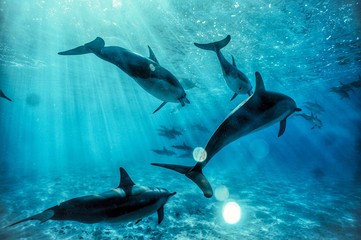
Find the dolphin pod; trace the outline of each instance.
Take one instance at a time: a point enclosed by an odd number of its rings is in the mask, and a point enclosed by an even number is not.
[[[76,48],[58,53],[60,55],[79,55],[93,53],[100,58],[115,65],[131,77],[146,91],[155,97],[163,101],[163,102],[153,113],[157,112],[159,110],[168,102],[180,102],[182,106],[190,103],[182,86],[174,75],[160,65],[152,49],[148,46],[150,57],[146,58],[121,47],[113,46],[105,47],[105,43],[103,39],[98,36],[96,39],[90,42]]]
[[[246,94],[251,95],[236,107],[217,128],[210,138],[205,148],[206,158],[193,166],[158,163],[151,163],[152,165],[173,170],[183,174],[194,182],[202,191],[205,197],[209,198],[213,196],[213,191],[211,185],[203,173],[203,169],[216,154],[226,146],[242,137],[272,125],[278,122],[280,123],[278,134],[279,137],[283,135],[286,129],[286,122],[288,117],[295,112],[300,111],[293,99],[281,93],[266,91],[263,80],[259,72],[255,72],[256,82],[255,89],[252,94],[252,87],[247,77],[237,68],[232,55],[233,64],[227,62],[220,50],[230,42],[231,37],[229,35],[224,39],[215,43],[202,44],[194,43],[198,47],[216,52],[220,62],[226,83],[234,92],[232,100],[239,94]],[[124,169],[120,167],[120,182],[118,187],[103,193],[75,198],[65,201],[42,212],[9,225],[13,226],[26,221],[35,220],[42,222],[50,220],[66,220],[86,223],[109,222],[119,222],[140,221],[145,217],[157,212],[159,225],[164,217],[164,206],[170,197],[176,194],[163,188],[146,187],[135,184]],[[182,106],[189,102],[183,88],[174,75],[160,65],[149,45],[150,58],[143,57],[123,48],[114,46],[106,47],[103,39],[98,37],[94,40],[78,47],[57,54],[62,55],[77,55],[93,53],[100,58],[117,66],[136,81],[146,91],[163,102],[153,113],[157,112],[168,102],[180,102]],[[174,128],[170,130],[162,126],[158,134],[172,139],[183,134]],[[184,143],[181,145],[173,145],[174,148],[187,150],[184,156],[192,155],[189,146]],[[152,150],[156,153],[166,155],[173,155],[173,152],[164,147],[163,150]],[[0,89],[0,97],[10,100]]]
[[[161,167],[173,170],[183,174],[197,184],[199,188],[203,191],[204,196],[208,198],[212,197],[213,193],[211,185],[203,174],[202,170],[208,163],[212,159],[214,155],[224,147],[241,137],[272,125],[277,122],[280,122],[280,126],[278,136],[282,136],[285,131],[287,118],[293,113],[297,111],[301,111],[301,109],[297,108],[295,101],[290,97],[280,93],[267,91],[264,86],[264,83],[260,73],[256,72],[256,88],[254,94],[240,104],[230,113],[213,134],[209,140],[205,148],[206,158],[203,162],[199,162],[194,166],[187,166],[170,164],[152,163],[152,165]]]
[[[239,94],[247,94],[250,96],[252,93],[252,86],[249,80],[244,73],[240,71],[237,67],[233,55],[232,58],[232,64],[228,62],[220,51],[223,47],[227,46],[231,39],[231,35],[227,35],[224,39],[219,41],[205,44],[195,43],[193,44],[201,49],[213,51],[216,53],[220,63],[225,81],[228,86],[234,93],[231,99],[231,102]]]
[[[7,226],[9,227],[30,220],[38,220],[42,223],[51,220],[67,220],[85,223],[110,222],[124,222],[135,221],[137,223],[147,216],[157,211],[158,217],[158,224],[161,223],[164,217],[164,206],[170,197],[176,194],[176,192],[170,192],[163,188],[154,188],[135,185],[124,168],[120,168],[120,182],[118,187],[109,191],[103,193],[86,196],[70,199],[33,216],[24,219]]]

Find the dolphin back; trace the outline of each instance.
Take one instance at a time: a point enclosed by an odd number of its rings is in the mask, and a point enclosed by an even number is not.
[[[205,50],[209,50],[217,52],[224,47],[230,42],[231,38],[230,34],[229,36],[228,34],[227,37],[219,41],[203,44],[198,43],[194,43],[194,45],[200,48]]]
[[[105,43],[103,39],[99,37],[96,38],[96,39],[90,42],[83,45],[66,51],[60,52],[57,54],[62,55],[79,55],[91,53],[99,54],[101,50],[105,45]]]

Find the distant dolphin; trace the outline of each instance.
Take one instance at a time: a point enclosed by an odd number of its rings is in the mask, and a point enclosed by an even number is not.
[[[121,47],[113,46],[105,47],[105,43],[103,39],[98,37],[91,42],[90,42],[76,48],[58,53],[60,55],[78,55],[90,53],[94,53],[98,57],[115,65],[131,77],[146,91],[155,97],[163,101],[163,102],[153,113],[157,112],[160,109],[168,102],[180,102],[182,106],[190,103],[182,86],[175,76],[167,70],[161,66],[159,64],[151,48],[148,46],[150,57],[146,58]]]
[[[162,150],[154,149],[152,149],[152,151],[160,155],[162,155],[171,156],[177,154],[173,151],[169,150],[165,147],[164,146]]]
[[[310,122],[312,125],[311,129],[315,129],[316,128],[320,129],[322,126],[323,125],[321,120],[315,115],[311,112],[311,115],[308,115],[304,113],[295,114],[294,116],[298,116],[302,117],[306,120]]]
[[[212,187],[201,171],[219,150],[241,137],[274,124],[275,122],[280,122],[279,137],[283,134],[286,128],[286,118],[296,111],[301,111],[301,109],[297,108],[294,100],[286,95],[274,92],[266,91],[264,85],[263,80],[260,74],[256,71],[256,88],[255,93],[234,109],[215,131],[205,147],[206,158],[203,162],[199,162],[193,167],[178,165],[168,164],[152,163],[152,165],[167,168],[178,172],[184,174],[198,185],[201,189],[206,197],[212,197],[213,193]]]
[[[8,98],[0,88],[0,97],[1,97],[8,100],[8,101],[12,101],[9,97]]]
[[[227,34],[227,37],[220,41],[204,44],[194,43],[194,45],[202,49],[206,50],[210,50],[216,52],[218,58],[221,66],[224,78],[228,86],[234,93],[233,98],[232,96],[231,101],[239,94],[245,94],[252,95],[252,86],[249,80],[244,73],[237,69],[237,68],[233,55],[232,58],[232,65],[227,61],[221,52],[220,49],[226,46],[231,40],[231,36]]]
[[[192,151],[193,149],[192,147],[188,145],[184,142],[182,143],[184,144],[178,145],[172,145],[173,148],[186,151]]]
[[[135,185],[127,173],[123,168],[120,168],[120,183],[118,187],[109,191],[102,193],[70,199],[46,210],[38,214],[16,222],[8,226],[8,227],[30,220],[38,220],[42,223],[49,220],[67,220],[85,223],[135,221],[137,223],[147,216],[157,211],[158,215],[158,224],[160,224],[164,217],[164,206],[169,198],[177,193],[171,193],[162,188],[153,188]]]

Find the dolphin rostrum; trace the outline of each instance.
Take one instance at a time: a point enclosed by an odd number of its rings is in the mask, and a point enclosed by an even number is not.
[[[232,96],[231,101],[239,94],[245,94],[252,95],[252,86],[249,80],[244,73],[237,69],[237,68],[233,55],[232,58],[232,64],[227,61],[223,55],[220,50],[228,44],[231,40],[231,36],[227,34],[227,37],[222,40],[215,42],[204,44],[194,43],[194,45],[202,49],[206,50],[210,50],[216,52],[218,58],[220,63],[225,81],[228,86],[234,93],[233,98]]]
[[[178,172],[184,174],[199,186],[206,198],[212,197],[213,193],[211,185],[203,174],[202,170],[218,151],[227,145],[241,137],[272,125],[277,122],[280,122],[280,128],[278,134],[279,138],[283,134],[286,128],[286,119],[293,113],[297,111],[301,111],[301,109],[297,108],[295,101],[291,98],[283,94],[274,92],[266,91],[261,75],[256,71],[256,89],[253,95],[237,106],[226,118],[212,135],[205,148],[206,157],[204,161],[198,163],[194,166],[186,166],[169,164],[153,163],[151,165],[167,168]]]
[[[0,88],[0,97],[1,97],[8,100],[8,101],[12,101],[9,97],[8,98]]]
[[[161,223],[164,217],[164,206],[169,198],[177,193],[171,193],[163,188],[154,188],[136,185],[133,182],[126,171],[122,168],[120,168],[120,183],[118,187],[109,191],[102,193],[70,199],[33,216],[23,219],[8,226],[8,227],[30,220],[38,220],[42,223],[49,220],[67,220],[85,223],[110,222],[122,222],[135,221],[137,223],[143,218],[157,211],[158,215],[158,224]]]
[[[182,86],[175,76],[170,72],[161,66],[156,58],[154,53],[148,45],[150,56],[146,58],[121,47],[113,46],[105,47],[105,43],[103,39],[98,36],[96,39],[83,45],[67,51],[59,52],[58,55],[78,55],[90,53],[94,53],[98,57],[115,65],[131,77],[146,91],[155,97],[163,101],[163,102],[153,113],[157,112],[160,109],[168,102],[180,102],[182,106],[190,103]]]

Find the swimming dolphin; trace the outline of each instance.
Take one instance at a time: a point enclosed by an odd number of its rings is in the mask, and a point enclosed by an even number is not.
[[[12,101],[9,97],[8,98],[0,88],[0,97],[1,97],[8,100],[8,101]]]
[[[193,149],[192,147],[188,145],[184,142],[182,143],[184,144],[178,145],[172,145],[173,148],[186,151],[192,151]]]
[[[202,49],[206,50],[210,50],[216,52],[218,58],[220,63],[225,81],[228,86],[234,93],[233,98],[232,96],[231,101],[239,94],[247,94],[250,96],[252,93],[252,86],[249,80],[244,73],[237,69],[237,68],[233,55],[232,58],[232,65],[227,61],[223,55],[220,50],[228,44],[231,40],[231,36],[227,34],[227,37],[222,40],[215,42],[204,44],[194,43],[194,45]]]
[[[168,128],[164,126],[160,126],[162,127],[158,129],[158,134],[159,136],[163,136],[169,139],[173,139],[177,138],[177,137],[182,135],[182,132],[181,132],[175,128],[174,127],[172,128]]]
[[[168,102],[180,102],[182,106],[190,103],[182,86],[175,76],[159,64],[152,49],[148,46],[150,57],[146,58],[121,47],[113,46],[105,47],[105,43],[103,39],[98,36],[96,39],[90,42],[76,48],[58,53],[60,55],[78,55],[90,53],[94,53],[98,57],[115,65],[131,77],[146,91],[155,97],[163,101],[163,102],[153,113],[157,112],[160,109]]]
[[[358,80],[356,80],[350,83],[353,87],[360,88],[361,86],[361,75],[358,75]]]
[[[319,114],[325,111],[325,110],[317,101],[313,102],[307,101],[305,103],[305,107],[312,112],[316,114],[318,113]]]
[[[152,149],[152,151],[160,155],[162,155],[171,156],[177,154],[173,151],[169,150],[165,147],[162,147],[164,148],[160,150],[158,149]]]
[[[80,222],[84,223],[137,221],[136,224],[143,218],[157,211],[158,215],[158,224],[160,224],[164,217],[164,206],[170,197],[176,194],[175,192],[171,193],[163,188],[153,188],[136,185],[133,182],[126,171],[122,168],[120,168],[120,183],[118,187],[109,191],[103,193],[80,197],[71,199],[61,203],[42,212],[9,225],[8,227],[30,220],[38,220],[42,223],[49,220],[67,220]]]
[[[311,112],[311,115],[309,115],[304,113],[300,113],[293,115],[295,116],[299,116],[310,122],[312,125],[311,129],[318,128],[319,130],[322,126],[322,121],[315,115]]]
[[[178,172],[184,174],[199,186],[207,198],[212,197],[213,193],[212,187],[203,174],[202,170],[218,151],[227,145],[243,136],[247,135],[254,132],[269,126],[277,122],[280,122],[280,128],[278,134],[279,138],[285,132],[286,126],[286,121],[289,116],[296,111],[301,111],[301,109],[297,108],[294,100],[286,95],[274,92],[266,91],[261,75],[256,71],[256,89],[253,95],[237,106],[226,118],[212,135],[205,148],[206,157],[203,162],[199,162],[194,166],[187,166],[168,164],[152,163],[152,165],[167,168]]]

